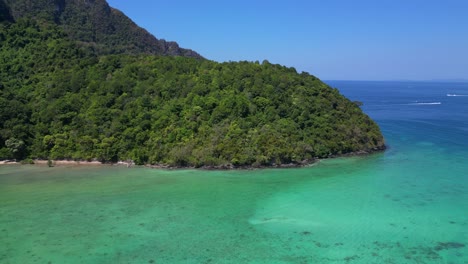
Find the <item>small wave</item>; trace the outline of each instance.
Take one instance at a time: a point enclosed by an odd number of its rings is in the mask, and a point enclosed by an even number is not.
[[[464,94],[447,94],[448,97],[464,97],[468,96],[468,95]]]
[[[407,105],[440,105],[443,103],[439,102],[417,102],[415,103],[411,103]]]

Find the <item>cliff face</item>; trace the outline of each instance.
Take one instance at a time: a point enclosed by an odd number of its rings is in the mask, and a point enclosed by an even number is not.
[[[32,18],[57,24],[64,30],[70,38],[78,42],[80,45],[89,46],[95,49],[98,54],[145,54],[179,56],[202,58],[199,54],[191,50],[180,48],[177,43],[158,39],[142,28],[136,25],[134,22],[121,12],[109,6],[105,0],[0,0],[0,21],[5,20],[13,21],[22,18]]]

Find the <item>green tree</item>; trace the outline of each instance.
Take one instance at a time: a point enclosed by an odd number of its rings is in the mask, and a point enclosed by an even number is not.
[[[11,138],[5,141],[5,145],[10,152],[13,158],[14,157],[16,159],[20,159],[24,158],[25,152],[25,142],[21,140],[15,138]]]

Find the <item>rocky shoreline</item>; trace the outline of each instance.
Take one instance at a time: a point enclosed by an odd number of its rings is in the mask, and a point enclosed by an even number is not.
[[[144,165],[147,167],[158,169],[190,169],[213,170],[253,170],[257,169],[280,168],[299,168],[308,166],[312,166],[320,162],[321,160],[337,158],[348,157],[366,156],[383,152],[388,148],[384,145],[383,147],[370,150],[366,151],[361,151],[353,152],[342,154],[331,155],[327,158],[316,158],[309,160],[305,160],[299,163],[294,163],[276,164],[274,163],[270,165],[250,165],[236,166],[232,164],[212,165],[205,165],[200,167],[190,166],[171,166],[166,164],[162,164]]]

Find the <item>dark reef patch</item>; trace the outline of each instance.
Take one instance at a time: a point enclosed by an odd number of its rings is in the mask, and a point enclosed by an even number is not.
[[[461,248],[465,247],[465,244],[457,242],[438,242],[437,246],[434,247],[434,250],[439,251],[443,250],[447,250]]]

